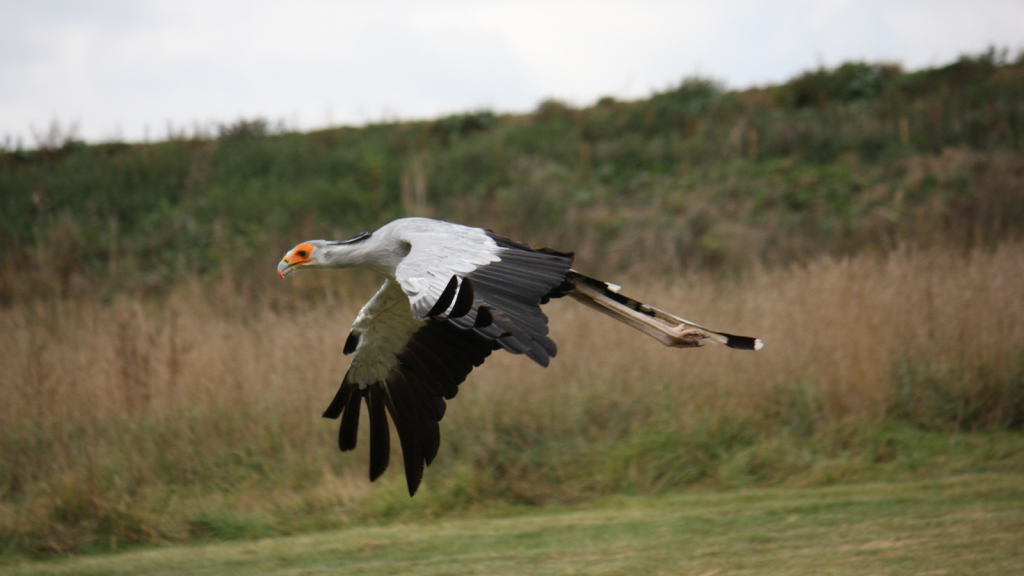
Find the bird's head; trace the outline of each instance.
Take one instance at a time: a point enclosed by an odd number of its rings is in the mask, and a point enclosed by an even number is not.
[[[369,232],[363,232],[353,237],[345,240],[334,241],[322,240],[310,240],[299,244],[287,252],[278,266],[279,277],[283,279],[294,270],[304,267],[321,268],[340,268],[363,265],[368,263],[372,264],[372,259],[368,259],[367,254],[373,252],[373,244],[367,241],[373,235]]]
[[[278,273],[280,278],[283,279],[289,274],[301,267],[323,267],[327,264],[324,258],[325,254],[325,242],[322,240],[311,240],[299,244],[285,254],[278,266]]]

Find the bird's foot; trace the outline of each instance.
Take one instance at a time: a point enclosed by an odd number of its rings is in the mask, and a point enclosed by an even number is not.
[[[668,345],[671,347],[686,348],[703,346],[703,340],[707,339],[708,335],[701,330],[693,328],[687,328],[684,323],[669,330],[673,341]]]

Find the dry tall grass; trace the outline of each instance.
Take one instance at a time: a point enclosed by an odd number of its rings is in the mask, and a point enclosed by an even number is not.
[[[491,496],[536,502],[595,491],[660,489],[714,477],[708,462],[723,450],[782,433],[809,434],[853,420],[878,422],[897,417],[925,427],[1002,428],[1021,426],[1024,413],[1024,243],[1008,243],[989,251],[901,250],[884,257],[868,255],[783,270],[754,270],[738,281],[699,277],[637,282],[615,277],[629,295],[718,329],[762,337],[766,349],[752,354],[710,345],[701,350],[673,350],[566,299],[547,307],[560,354],[546,371],[519,357],[498,353],[465,382],[442,424],[442,455],[426,475],[425,487],[447,485],[450,497],[470,501]],[[258,515],[277,508],[301,517],[329,505],[340,514],[373,491],[401,493],[400,457],[379,487],[367,484],[365,444],[354,454],[340,455],[335,448],[336,422],[319,419],[348,363],[340,351],[364,290],[343,297],[339,288],[313,300],[309,286],[345,276],[340,272],[300,278],[290,304],[277,299],[258,304],[233,296],[230,287],[184,286],[159,302],[135,300],[34,303],[0,312],[0,536],[17,547],[65,551],[97,538],[148,540],[202,535],[216,509]]]

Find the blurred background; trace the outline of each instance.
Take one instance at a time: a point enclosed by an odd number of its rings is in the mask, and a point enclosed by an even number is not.
[[[12,554],[53,554],[130,544],[271,535],[398,518],[426,519],[486,505],[573,502],[608,494],[776,484],[806,485],[987,470],[1024,470],[1024,304],[1024,5],[1019,2],[572,2],[288,2],[1,2],[0,11],[0,364],[0,547]],[[547,309],[561,354],[547,371],[517,357],[497,355],[470,376],[442,423],[442,450],[415,501],[407,499],[399,463],[374,485],[366,481],[366,447],[342,456],[335,448],[336,423],[319,420],[348,364],[341,352],[349,323],[380,280],[358,272],[302,273],[280,283],[274,269],[283,252],[302,239],[347,237],[412,214],[490,228],[533,245],[577,252],[576,269],[623,285],[625,293],[708,326],[765,339],[763,352],[667,350],[614,322],[554,301]]]

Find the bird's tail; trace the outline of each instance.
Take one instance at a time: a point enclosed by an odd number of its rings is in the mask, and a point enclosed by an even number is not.
[[[585,305],[614,318],[651,336],[668,346],[700,346],[699,341],[705,339],[736,349],[745,350],[760,350],[763,346],[762,340],[756,338],[733,335],[709,329],[661,310],[637,301],[619,293],[618,286],[594,279],[570,269],[564,283],[553,291],[548,297],[570,296]]]

